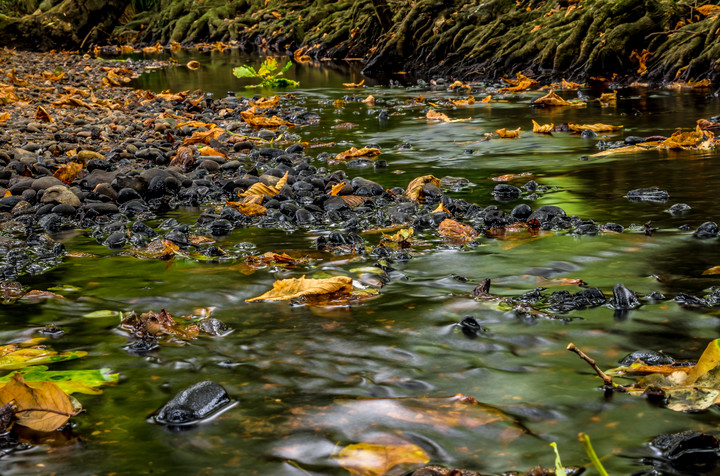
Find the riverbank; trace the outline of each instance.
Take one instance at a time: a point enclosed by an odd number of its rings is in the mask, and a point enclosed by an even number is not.
[[[365,73],[373,75],[403,72],[429,77],[446,76],[464,80],[495,79],[520,72],[541,80],[574,79],[582,82],[594,77],[613,79],[623,83],[648,82],[655,85],[675,81],[718,81],[720,43],[715,34],[720,25],[720,8],[714,5],[695,6],[670,0],[623,1],[610,4],[597,0],[546,2],[532,0],[454,1],[421,0],[414,2],[347,0],[306,4],[271,0],[210,0],[200,3],[188,0],[166,0],[146,4],[147,10],[137,11],[122,2],[105,2],[95,16],[67,1],[23,17],[0,17],[0,41],[8,46],[89,48],[101,44],[156,44],[236,41],[246,50],[260,49],[316,59],[327,58],[334,60],[362,59]],[[109,19],[120,25],[113,28],[106,24]],[[93,18],[104,18],[102,25]]]

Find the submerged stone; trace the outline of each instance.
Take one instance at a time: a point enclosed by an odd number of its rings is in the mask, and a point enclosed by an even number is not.
[[[705,222],[697,228],[693,235],[696,238],[701,239],[705,239],[714,238],[718,236],[719,231],[717,223],[713,222]]]
[[[661,351],[645,350],[639,350],[631,353],[622,358],[619,362],[621,366],[629,366],[639,360],[645,364],[654,366],[663,365],[668,365],[674,363],[675,359]]]
[[[618,283],[613,287],[613,297],[610,302],[615,309],[624,310],[635,309],[641,306],[641,305],[635,293],[622,284]]]
[[[627,193],[627,200],[633,201],[666,202],[669,198],[669,193],[656,187],[649,188],[645,188],[632,190]]]
[[[158,423],[173,426],[180,426],[196,424],[230,407],[233,403],[226,391],[221,385],[211,381],[202,381],[182,390],[156,412],[153,416],[153,420]]]

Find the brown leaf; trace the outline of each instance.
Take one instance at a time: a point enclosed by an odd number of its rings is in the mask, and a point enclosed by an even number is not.
[[[449,100],[456,106],[462,106],[471,105],[475,103],[476,102],[475,98],[471,95],[466,99],[456,100]]]
[[[308,259],[302,259],[294,258],[285,253],[280,254],[272,252],[267,252],[262,255],[256,256],[249,256],[245,258],[247,263],[257,266],[266,266],[279,264],[290,265],[297,265],[306,263]]]
[[[580,101],[575,101],[571,102],[567,101],[559,96],[552,90],[550,90],[547,95],[536,99],[533,102],[534,105],[557,106],[585,106],[587,103]]]
[[[55,383],[43,381],[32,382],[32,387],[25,383],[22,373],[17,372],[13,375],[9,383],[0,388],[0,404],[4,405],[13,402],[15,409],[15,414],[18,424],[38,431],[46,432],[53,431],[64,425],[76,412],[70,399]]]
[[[346,446],[335,457],[339,465],[349,471],[352,476],[382,476],[388,474],[390,470],[398,466],[407,469],[428,463],[430,459],[429,455],[420,447],[408,441],[403,440],[397,437],[393,437],[390,444],[359,443]]]
[[[195,324],[183,325],[175,321],[167,311],[164,309],[159,313],[151,311],[142,314],[138,317],[135,312],[128,313],[122,318],[120,327],[134,336],[142,339],[164,335],[185,339],[195,339],[199,334],[199,329]]]
[[[253,106],[257,109],[267,109],[277,107],[281,98],[277,95],[269,98],[262,98],[262,97],[257,100],[249,102]]]
[[[448,86],[449,91],[450,90],[464,89],[471,90],[471,86],[458,80]]]
[[[43,122],[54,122],[52,118],[48,112],[42,106],[38,106],[36,112],[35,119],[39,120]]]
[[[349,158],[366,157],[371,158],[380,155],[380,150],[376,148],[369,148],[365,147],[360,149],[353,147],[351,149],[337,154],[335,160],[339,161],[343,161]]]
[[[5,112],[1,114],[0,115],[0,123],[6,122],[6,121],[10,119],[10,114],[9,112]]]
[[[78,162],[73,162],[61,166],[54,172],[53,176],[57,178],[66,184],[71,184],[78,176],[82,172],[83,168],[83,164]]]
[[[406,242],[410,240],[414,233],[414,228],[406,228],[400,230],[392,235],[388,235],[382,234],[382,241],[388,241],[398,243]]]
[[[239,194],[239,197],[244,198],[253,195],[263,195],[271,197],[277,195],[287,182],[288,176],[288,172],[286,172],[284,176],[273,186],[268,186],[260,182],[257,182],[251,185],[246,191]]]
[[[419,201],[423,196],[423,190],[424,185],[430,183],[440,187],[441,185],[440,179],[437,178],[432,175],[426,175],[413,179],[409,184],[405,192],[406,195],[412,200]]]
[[[501,138],[519,138],[520,131],[520,127],[516,128],[518,129],[512,130],[508,130],[504,128],[496,130],[495,133]]]
[[[696,7],[695,6],[695,10],[704,16],[716,16],[720,14],[720,5],[713,5],[710,4]]]
[[[195,161],[193,155],[193,151],[190,147],[180,146],[177,150],[175,155],[170,162],[170,166],[177,166],[182,168],[186,171],[190,170],[193,165]]]
[[[522,178],[532,176],[532,174],[528,172],[523,172],[525,173],[515,174],[507,174],[495,177],[493,177],[489,180],[500,182],[506,182],[520,178]]]
[[[354,195],[345,195],[340,197],[346,204],[352,208],[358,207],[370,198],[362,196]]]
[[[637,73],[640,74],[644,73],[647,69],[646,63],[649,58],[653,53],[645,49],[641,51],[636,49],[632,51],[629,57],[630,61],[638,61],[638,66]]]
[[[273,285],[273,289],[260,296],[246,300],[246,302],[251,302],[263,300],[270,301],[275,301],[288,300],[304,296],[308,296],[334,294],[350,294],[352,291],[352,278],[343,276],[338,276],[330,278],[318,279],[306,279],[304,276],[300,278],[293,278],[275,281]]]
[[[468,225],[463,224],[454,220],[447,218],[440,223],[438,231],[441,235],[453,241],[464,243],[469,243],[475,240],[478,236],[478,232]]]
[[[373,95],[369,95],[367,98],[362,101],[364,103],[372,106],[373,105],[375,104],[375,98]]]
[[[168,260],[175,256],[179,251],[179,247],[171,241],[166,239],[155,239],[149,243],[145,249],[138,250],[134,250],[134,254],[137,258],[146,259],[155,259]]]
[[[209,144],[211,140],[215,140],[225,132],[225,130],[221,128],[217,127],[207,131],[197,131],[193,133],[190,137],[185,139],[183,143],[184,146],[200,143]]]
[[[198,61],[194,60],[190,61],[186,64],[186,66],[187,68],[191,70],[196,70],[200,68],[202,66],[201,65]]]
[[[617,91],[613,91],[612,93],[602,93],[599,99],[598,100],[604,108],[612,105],[616,105],[617,101]]]
[[[267,212],[267,208],[261,205],[255,203],[251,203],[235,202],[227,201],[226,205],[234,208],[244,215],[247,216],[253,216],[265,214]]]
[[[198,147],[198,152],[203,156],[217,156],[227,158],[227,154],[226,154],[211,147],[207,146],[199,148]]]
[[[263,116],[257,115],[250,111],[242,111],[240,114],[245,122],[250,125],[254,127],[266,127],[273,128],[278,127],[284,125],[293,126],[294,124],[286,121],[274,115],[269,118]]]

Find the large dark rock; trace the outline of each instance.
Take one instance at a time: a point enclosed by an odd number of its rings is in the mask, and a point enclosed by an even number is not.
[[[182,390],[156,412],[153,416],[154,422],[174,426],[182,426],[195,424],[216,414],[230,407],[233,403],[226,391],[222,386],[211,381],[202,381]]]

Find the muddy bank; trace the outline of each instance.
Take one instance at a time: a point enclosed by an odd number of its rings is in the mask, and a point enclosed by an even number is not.
[[[720,23],[717,6],[701,6],[668,0],[622,1],[611,4],[597,0],[545,2],[535,0],[441,1],[394,2],[355,0],[300,2],[245,0],[195,2],[188,0],[164,0],[156,2],[100,2],[79,7],[68,0],[59,3],[47,0],[32,15],[0,16],[0,43],[31,48],[61,46],[76,48],[106,43],[186,43],[206,41],[237,41],[244,49],[263,49],[319,59],[363,59],[367,74],[411,73],[432,76],[450,75],[462,79],[492,79],[522,71],[537,77],[584,80],[597,76],[656,82],[718,79],[717,60],[720,44],[715,34]],[[93,24],[92,18],[103,18],[103,23]],[[137,12],[144,3],[149,9]]]

